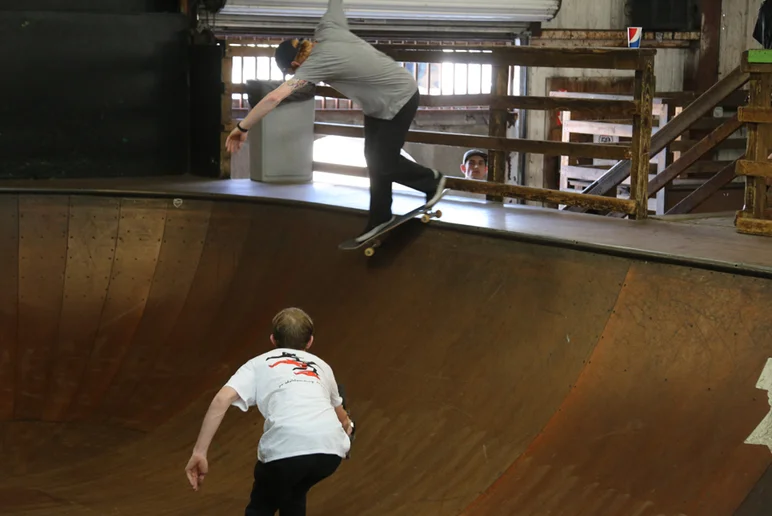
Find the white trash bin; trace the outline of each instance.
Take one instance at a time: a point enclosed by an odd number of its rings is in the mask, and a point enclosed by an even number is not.
[[[315,106],[315,101],[313,97],[307,100],[281,104],[250,129],[248,139],[250,159],[249,167],[251,180],[268,183],[305,183],[313,181],[313,157]]]

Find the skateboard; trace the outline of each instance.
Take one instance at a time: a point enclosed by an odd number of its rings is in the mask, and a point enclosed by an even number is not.
[[[344,250],[356,250],[365,247],[364,254],[369,257],[373,256],[377,247],[381,245],[381,238],[390,231],[414,218],[420,214],[423,223],[428,223],[434,218],[441,218],[442,214],[440,210],[433,211],[426,203],[402,215],[396,216],[393,221],[377,233],[365,241],[358,242],[353,238],[338,245],[339,249]],[[446,188],[441,194],[440,199],[450,190]]]

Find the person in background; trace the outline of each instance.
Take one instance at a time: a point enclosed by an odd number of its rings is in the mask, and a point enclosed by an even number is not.
[[[488,175],[488,169],[487,162],[488,156],[486,152],[478,149],[470,149],[464,155],[460,168],[466,179],[479,180],[486,180]]]

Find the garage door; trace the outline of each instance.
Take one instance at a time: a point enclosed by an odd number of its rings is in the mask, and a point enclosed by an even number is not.
[[[509,40],[521,33],[532,23],[552,20],[559,9],[560,0],[482,0],[476,3],[465,0],[435,0],[427,1],[405,0],[343,0],[352,30],[364,38],[388,38],[428,40],[462,40],[466,39]],[[308,36],[312,34],[314,27],[326,9],[327,0],[229,0],[224,9],[213,19],[217,31],[236,34],[257,34],[271,36],[297,35]]]

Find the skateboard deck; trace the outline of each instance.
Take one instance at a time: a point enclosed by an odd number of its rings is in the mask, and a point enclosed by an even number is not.
[[[355,238],[350,239],[338,245],[340,250],[356,250],[365,247],[365,255],[369,257],[374,255],[376,248],[380,246],[382,237],[395,228],[414,218],[420,214],[422,222],[426,223],[430,222],[432,218],[440,218],[442,214],[441,210],[432,211],[432,207],[428,207],[426,203],[402,215],[396,216],[393,221],[377,233],[368,239],[361,242],[356,242]],[[446,188],[441,194],[440,199],[450,190]]]

